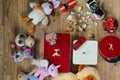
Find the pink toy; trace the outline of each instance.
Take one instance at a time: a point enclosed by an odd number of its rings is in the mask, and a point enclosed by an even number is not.
[[[34,76],[37,77],[39,76],[39,80],[44,80],[44,78],[50,75],[53,77],[57,77],[58,73],[58,69],[60,66],[61,65],[57,66],[54,66],[56,65],[52,64],[47,68],[49,69],[47,69],[43,67],[39,67],[37,71],[35,72]]]

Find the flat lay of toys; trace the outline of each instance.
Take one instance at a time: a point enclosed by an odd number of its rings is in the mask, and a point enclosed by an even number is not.
[[[22,24],[23,24],[27,25],[27,29],[26,32],[21,32],[17,34],[14,38],[14,42],[13,40],[9,45],[11,49],[11,61],[17,64],[26,61],[26,59],[31,60],[30,65],[35,67],[34,68],[31,72],[27,73],[25,71],[19,70],[17,80],[47,80],[46,78],[50,78],[48,80],[101,80],[101,77],[96,65],[98,65],[98,56],[100,55],[101,58],[105,61],[111,63],[115,67],[117,66],[120,59],[120,40],[117,36],[113,35],[117,30],[119,26],[118,20],[113,17],[115,16],[107,16],[106,12],[103,8],[101,4],[96,0],[86,0],[86,4],[84,4],[87,9],[87,11],[85,11],[82,5],[78,5],[79,2],[75,0],[66,0],[66,2],[62,2],[61,0],[44,0],[44,1],[40,3],[36,2],[30,2],[28,6],[30,9],[30,11],[26,12],[29,15],[24,15],[21,20]],[[67,25],[65,25],[64,30],[67,33],[60,33],[50,30],[52,31],[47,32],[48,26],[55,23],[51,21],[51,15],[54,16],[56,12],[59,12],[66,15],[66,21],[65,19]],[[39,28],[44,31],[43,37],[44,37],[43,41],[44,45],[43,51],[43,58],[38,58],[39,54],[37,54],[35,46],[40,44],[38,44],[38,42],[34,36],[32,36],[36,30],[36,26],[38,25],[40,24],[43,26]],[[101,27],[110,35],[106,35],[100,39],[100,41],[96,40],[96,35],[92,32],[91,27],[95,27],[96,28]],[[87,37],[83,35],[82,34],[78,36],[79,37],[71,41],[71,37],[72,33],[79,33],[79,32],[83,33],[87,33],[88,35]],[[71,71],[71,64],[78,67],[76,67],[77,71],[76,73]],[[99,22],[100,20],[103,24],[102,26],[98,26]],[[63,23],[58,23],[59,26]],[[65,13],[70,13],[68,14]]]

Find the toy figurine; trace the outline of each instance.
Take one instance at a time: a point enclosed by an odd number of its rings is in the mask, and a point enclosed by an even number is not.
[[[52,33],[47,33],[46,36],[46,40],[51,44],[49,45],[53,45],[56,44],[57,36],[58,35],[54,32],[50,32]]]
[[[94,15],[97,20],[101,20],[104,19],[105,15],[104,11],[102,10],[100,5],[95,1],[97,0],[88,0],[86,4],[91,13]]]
[[[32,2],[29,4],[30,8],[34,9],[28,14],[29,15],[21,20],[24,22],[29,22],[32,18],[32,23],[30,24],[28,28],[28,32],[30,33],[34,32],[34,29],[37,24],[41,22],[43,26],[47,26],[49,22],[47,15],[50,15],[52,13],[53,9],[58,7],[60,3],[59,1],[53,0],[49,0],[50,2],[43,3],[40,5],[34,2]]]
[[[104,29],[111,33],[115,32],[117,30],[118,26],[118,21],[111,17],[110,17],[108,18],[107,18],[105,23],[104,24]]]
[[[74,0],[69,0],[68,3],[64,4],[60,4],[60,6],[59,7],[61,12],[65,12],[69,9],[71,9],[76,6],[76,1]]]

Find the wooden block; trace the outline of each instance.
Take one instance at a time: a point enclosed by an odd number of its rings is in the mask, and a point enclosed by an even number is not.
[[[4,33],[3,35],[4,30],[3,32],[3,26],[0,26],[0,55],[4,54],[3,53],[3,37]]]
[[[3,59],[1,55],[0,58],[0,79],[3,80],[2,78],[3,74],[2,75],[3,71]]]
[[[2,25],[3,19],[3,11],[2,0],[0,0],[0,25]]]

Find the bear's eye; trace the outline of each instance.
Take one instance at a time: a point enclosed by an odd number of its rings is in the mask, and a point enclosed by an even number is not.
[[[20,57],[18,56],[20,55],[16,55],[16,58]]]
[[[20,35],[20,38],[25,38],[25,36],[24,35]]]
[[[21,78],[21,76],[18,77]]]
[[[18,42],[19,44],[23,43],[20,39]]]

